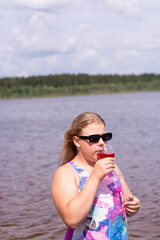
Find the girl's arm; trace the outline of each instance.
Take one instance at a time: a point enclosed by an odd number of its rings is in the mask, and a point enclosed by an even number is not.
[[[80,193],[78,193],[79,177],[76,171],[68,163],[59,168],[56,172],[53,179],[51,189],[53,199],[56,207],[61,217],[66,224],[71,228],[76,228],[84,219],[88,214],[92,206],[94,199],[99,183],[104,176],[110,172],[113,171],[114,167],[113,160],[102,159],[97,162],[94,167],[86,183]]]
[[[136,214],[140,207],[140,200],[132,194],[123,176],[123,175],[120,170],[117,166],[115,166],[115,170],[119,175],[119,176],[121,183],[123,191],[123,197],[124,205],[126,212],[127,216],[134,216],[132,215]]]

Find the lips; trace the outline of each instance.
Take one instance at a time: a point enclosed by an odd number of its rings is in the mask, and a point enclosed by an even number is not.
[[[104,149],[100,149],[95,152],[99,153],[102,152]]]

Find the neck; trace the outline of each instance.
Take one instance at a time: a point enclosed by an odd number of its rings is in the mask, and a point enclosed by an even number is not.
[[[73,160],[74,162],[78,164],[78,165],[84,169],[89,172],[91,172],[95,164],[96,163],[85,159],[84,158],[81,153],[78,153]]]

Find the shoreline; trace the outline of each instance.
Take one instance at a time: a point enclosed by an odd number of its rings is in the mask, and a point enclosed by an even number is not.
[[[143,90],[129,91],[125,90],[127,91],[105,92],[107,93],[102,92],[96,93],[95,92],[85,93],[67,94],[50,94],[46,95],[32,96],[26,95],[28,96],[24,96],[8,97],[4,97],[4,98],[0,96],[0,101],[7,100],[16,100],[31,99],[35,99],[48,98],[52,98],[67,97],[71,97],[76,96],[74,97],[83,96],[90,96],[107,95],[121,94],[134,93],[141,93],[156,92],[160,92],[160,90]]]

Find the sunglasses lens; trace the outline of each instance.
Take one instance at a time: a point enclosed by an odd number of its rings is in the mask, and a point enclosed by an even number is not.
[[[89,141],[93,143],[95,143],[99,141],[100,137],[99,135],[93,135],[89,136]]]
[[[103,141],[107,141],[111,140],[112,136],[112,133],[105,133],[107,134],[103,134],[102,137]]]

